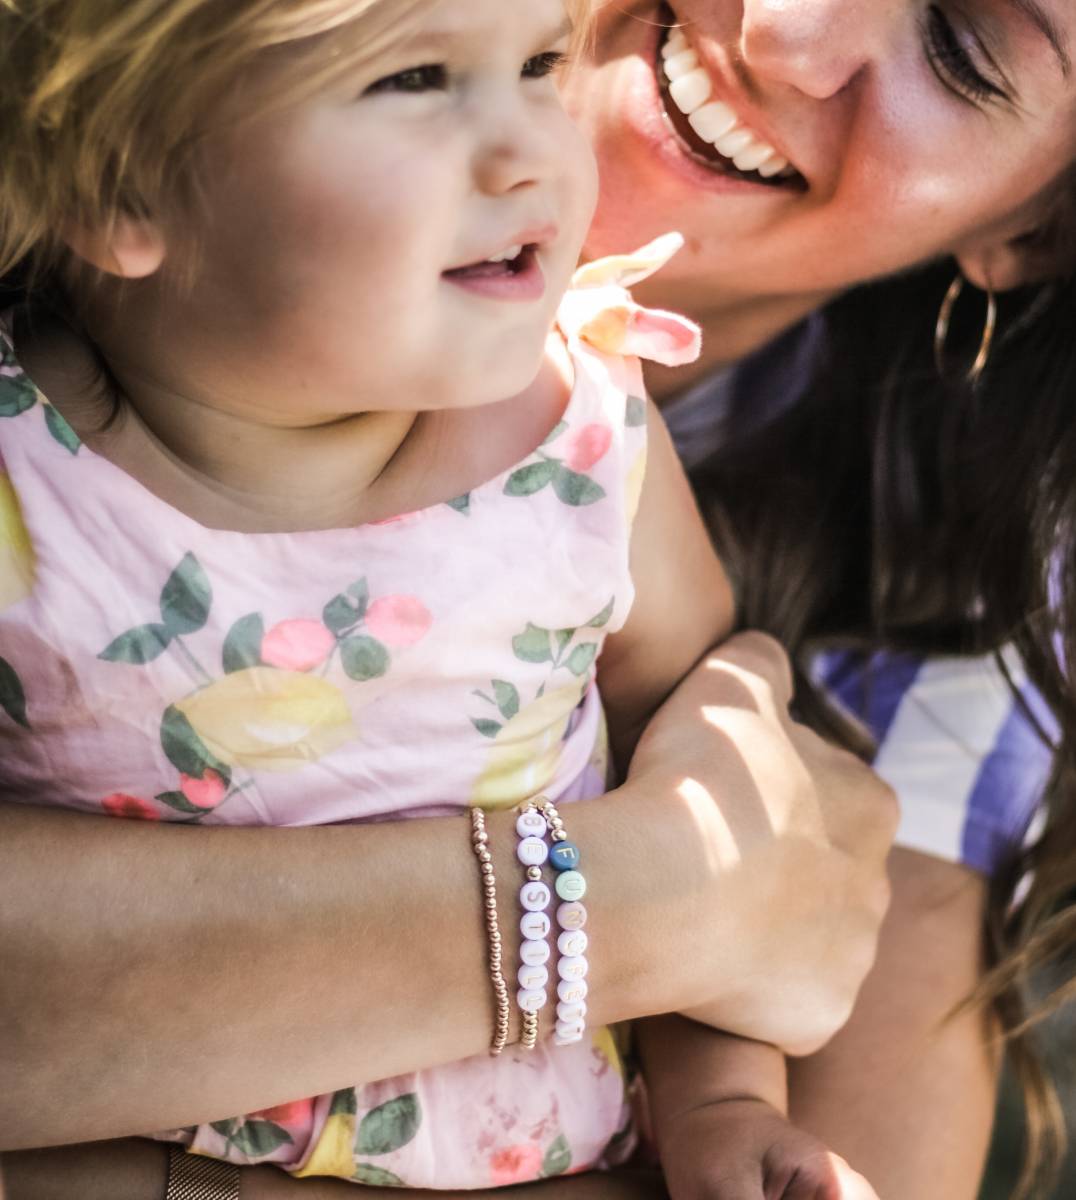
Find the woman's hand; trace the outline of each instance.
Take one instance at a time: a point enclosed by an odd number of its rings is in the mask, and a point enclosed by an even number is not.
[[[692,967],[696,1002],[675,1005],[699,1021],[800,1054],[821,1047],[845,1022],[872,961],[888,898],[885,858],[896,829],[896,805],[890,789],[856,758],[826,743],[788,716],[792,685],[786,656],[775,642],[760,634],[743,634],[710,655],[663,706],[639,743],[624,792],[647,794],[663,804],[667,830],[654,832],[665,874],[661,882],[668,903],[653,916],[664,923],[670,976]],[[679,838],[673,856],[668,853],[668,838]]]
[[[165,1190],[167,1148],[160,1143],[131,1139],[4,1155],[7,1200],[158,1200]],[[500,1189],[488,1192],[415,1192],[404,1189],[357,1188],[353,1183],[319,1178],[295,1179],[274,1167],[242,1168],[240,1191],[242,1200],[417,1200],[421,1197],[440,1200],[493,1200],[509,1194]],[[512,1200],[667,1200],[667,1194],[658,1174],[643,1172],[580,1175],[511,1189]]]

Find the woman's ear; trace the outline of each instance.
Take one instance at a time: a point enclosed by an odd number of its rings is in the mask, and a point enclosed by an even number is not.
[[[163,234],[157,224],[149,219],[122,215],[107,224],[95,227],[72,223],[64,230],[64,239],[69,248],[80,258],[100,271],[125,279],[140,279],[154,274],[163,263],[166,255],[166,246]]]
[[[1063,269],[1059,262],[1058,211],[1055,204],[1040,200],[1003,226],[956,250],[955,256],[962,272],[969,282],[980,289],[1001,292],[1046,281],[1058,276]]]

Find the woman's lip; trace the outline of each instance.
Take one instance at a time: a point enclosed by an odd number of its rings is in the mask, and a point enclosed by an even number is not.
[[[445,281],[474,295],[497,300],[512,302],[533,302],[543,298],[546,291],[546,280],[539,261],[537,249],[532,245],[524,248],[517,269],[507,269],[502,272],[489,274],[470,273],[465,269],[443,273],[442,277]]]

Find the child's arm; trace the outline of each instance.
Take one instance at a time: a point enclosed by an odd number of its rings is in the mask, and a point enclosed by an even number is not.
[[[871,1186],[814,1137],[793,1126],[787,1118],[786,1070],[783,1056],[771,1046],[725,1035],[677,1015],[640,1021],[636,1028],[655,1134],[671,1200],[878,1200]]]
[[[648,465],[631,541],[631,571],[637,595],[625,626],[607,640],[598,663],[598,676],[617,768],[623,776],[640,735],[654,711],[705,653],[732,633],[735,606],[731,586],[710,542],[692,492],[663,421],[654,405],[648,404]]]

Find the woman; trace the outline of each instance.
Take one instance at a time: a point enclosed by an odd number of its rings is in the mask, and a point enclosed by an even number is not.
[[[848,0],[800,0],[799,4],[689,0],[670,11],[651,1],[605,11],[594,64],[578,73],[575,104],[599,151],[606,183],[592,253],[628,246],[675,223],[693,250],[682,270],[644,298],[688,311],[708,328],[708,373],[744,357],[852,285],[929,259],[956,254],[970,281],[1008,290],[1058,265],[1046,193],[1072,157],[1068,136],[1074,99],[1065,50],[1076,20],[1062,5],[986,5],[973,15],[905,3],[867,6]],[[795,1114],[854,1162],[885,1197],[973,1197],[992,1110],[995,1065],[977,1016],[936,1028],[982,973],[978,933],[997,846],[963,810],[975,790],[966,775],[954,798],[952,762],[972,761],[976,780],[999,745],[997,718],[974,720],[968,746],[965,674],[944,661],[919,672],[899,660],[873,695],[883,759],[906,769],[902,784],[909,844],[891,861],[896,897],[878,964],[850,1026],[831,1046],[796,1070]],[[222,1090],[226,1066],[257,1060],[256,1032],[231,1029],[189,1073],[168,1066],[184,1021],[234,997],[190,927],[190,914],[168,904],[203,857],[196,903],[227,912],[227,891],[214,872],[209,844],[179,848],[158,878],[133,880],[129,894],[149,895],[142,942],[135,927],[124,947],[112,946],[91,911],[70,925],[76,903],[29,907],[18,886],[41,889],[42,878],[122,906],[124,889],[109,890],[42,814],[6,814],[5,937],[25,965],[11,1011],[25,1013],[39,996],[56,994],[60,976],[50,960],[84,964],[87,974],[49,1011],[22,1021],[27,1053],[10,1101],[30,1145],[57,1081],[107,1072],[96,1115],[67,1122],[70,1137],[94,1137],[145,1126],[148,1070],[99,1057],[73,1064],[55,1051],[84,1040],[75,1010],[89,1004],[104,1029],[145,1010],[145,1038],[160,1090],[192,1112],[200,1097],[189,1075],[212,1079],[216,1107],[233,1112],[272,1101],[281,1058],[265,1064],[255,1105]],[[887,635],[874,644],[910,644],[937,653],[991,650],[1014,605],[973,588],[992,624],[968,629],[967,589],[941,602],[897,630],[869,624],[863,599],[872,583],[866,558],[843,563],[806,555],[803,575],[818,590],[797,627],[761,592],[725,535],[748,620],[762,621],[797,641],[805,634]],[[787,159],[794,172],[776,187],[733,180],[676,115],[677,134],[665,134],[666,105],[657,72],[663,24],[684,22],[716,98],[729,104],[751,142]],[[308,916],[306,960],[291,965],[341,1006],[322,1059],[301,1055],[317,1091],[331,1083],[331,1052],[345,1031],[372,1072],[400,1070],[399,1048],[382,1028],[376,1047],[340,1011],[363,971],[323,960],[328,925]],[[795,454],[828,392],[820,381],[787,404],[803,421],[790,427],[727,408],[740,425],[731,463],[771,461],[814,498],[812,463]],[[848,471],[820,520],[840,514],[843,525],[811,545],[841,548],[849,496],[859,505],[869,493],[871,422],[850,403],[818,439]],[[745,508],[750,494],[725,462],[701,484],[745,539],[745,561],[767,568],[767,540],[793,507],[776,486],[777,513]],[[675,790],[660,751],[676,752],[703,685],[696,676],[661,716],[632,779]],[[905,568],[923,546],[931,552],[904,600],[908,612],[947,568],[969,526],[955,523],[936,544],[905,543]],[[158,831],[108,828],[95,834],[101,853],[138,860],[140,842]],[[335,1196],[332,1185],[250,1176],[247,1194]],[[177,924],[179,965],[138,961],[168,919]],[[453,1040],[440,1026],[406,1043],[413,1062],[436,1062]],[[934,757],[908,785],[909,757],[923,758],[924,729],[909,718],[926,705],[942,718],[929,739]],[[551,1183],[534,1194],[584,1199],[596,1184],[584,1179]],[[184,999],[170,1026],[158,1016],[160,999],[182,977]],[[135,970],[123,997],[90,1000],[117,971]],[[722,1015],[740,1032],[770,1037],[726,999]],[[975,871],[938,858],[977,840],[992,852],[967,855]],[[287,974],[257,975],[254,986],[287,1000]],[[1019,791],[1035,794],[1039,766],[1020,755]],[[716,401],[707,389],[702,404],[683,408],[711,431]],[[322,872],[326,899],[346,861],[343,849]],[[131,1171],[150,1154],[159,1182],[160,1150],[139,1146],[125,1162]],[[897,703],[877,698],[913,676],[919,687]],[[656,394],[682,394],[694,380],[652,380]],[[261,892],[257,899],[288,921],[287,898]],[[241,926],[260,972],[258,921]],[[1000,824],[1017,839],[1025,813],[1006,811]],[[272,864],[272,846],[251,843],[252,862]],[[916,462],[933,462],[936,449],[919,434]],[[649,1184],[605,1179],[599,1195]],[[751,738],[739,748],[755,764],[766,760]],[[856,698],[845,657],[840,695]],[[450,930],[465,938],[466,916],[458,913]],[[43,937],[68,939],[43,956]],[[925,319],[928,356],[936,308]],[[839,358],[829,382],[844,382]],[[1018,618],[1034,607],[1021,595]],[[847,382],[862,386],[858,363]]]

